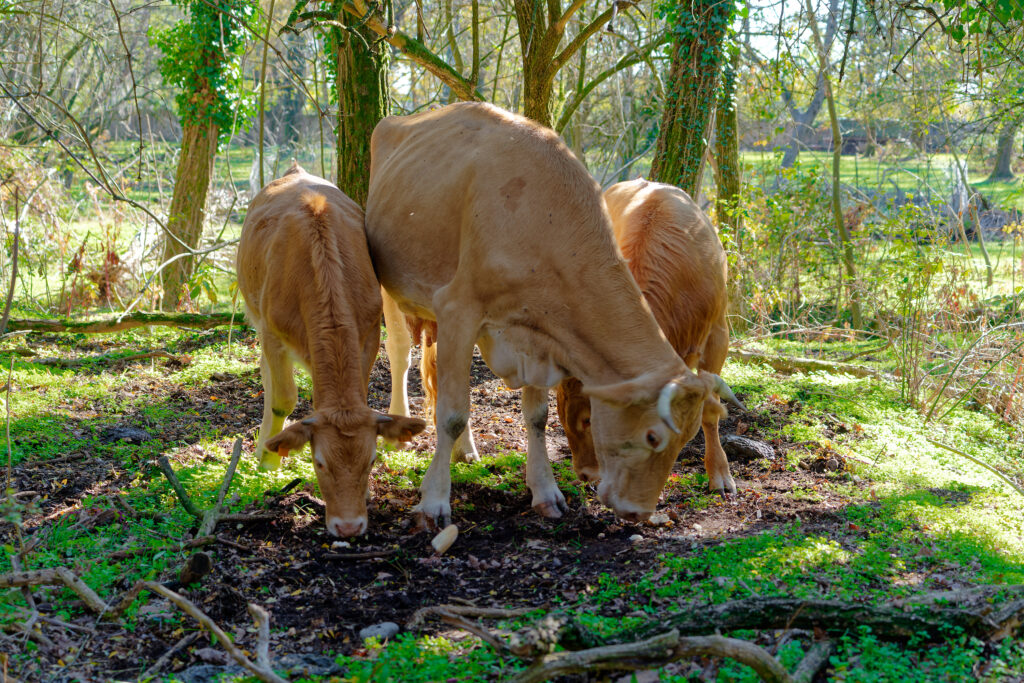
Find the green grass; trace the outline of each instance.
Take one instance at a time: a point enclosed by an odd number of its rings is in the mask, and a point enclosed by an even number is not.
[[[920,412],[900,401],[895,386],[875,380],[823,374],[780,376],[761,366],[729,363],[722,372],[753,413],[773,414],[774,426],[765,436],[805,443],[791,454],[790,467],[815,448],[843,454],[868,485],[858,488],[841,472],[818,487],[804,487],[777,494],[812,504],[832,489],[849,500],[834,512],[842,522],[829,535],[796,520],[687,551],[664,552],[642,577],[625,585],[607,574],[574,599],[556,600],[554,607],[579,615],[595,631],[609,634],[636,623],[601,611],[626,614],[639,610],[653,617],[697,603],[716,603],[752,596],[828,597],[881,602],[929,591],[941,585],[1004,585],[1024,583],[1024,509],[1018,496],[982,468],[928,442],[938,438],[1016,477],[1024,476],[1024,455],[1014,428],[984,411],[957,409],[941,424],[924,425]],[[178,454],[180,479],[201,506],[211,502],[221,480],[235,434],[198,422],[187,442],[101,443],[103,428],[130,419],[157,425],[181,418],[180,408],[126,389],[123,375],[100,367],[71,370],[42,369],[18,357],[14,366],[11,425],[14,461],[55,458],[86,447],[112,464],[122,486],[85,495],[81,511],[51,524],[46,543],[32,554],[32,567],[64,565],[73,558],[105,556],[126,545],[148,545],[147,555],[118,562],[96,562],[83,571],[83,580],[108,599],[120,579],[156,578],[181,562],[174,543],[195,523],[176,504],[169,486],[145,464],[161,454]],[[987,649],[977,642],[956,636],[940,646],[921,642],[895,646],[865,629],[845,634],[832,661],[833,681],[974,680],[977,667],[985,665],[989,681],[1024,667],[1022,646],[1009,642]],[[454,673],[459,680],[502,680],[522,664],[502,659],[476,639],[461,641],[405,634],[387,645],[369,644],[364,652],[337,658],[351,681],[443,681]],[[132,375],[202,389],[212,372],[246,373],[255,369],[256,352],[250,337],[227,348],[223,341],[192,351],[192,364],[174,371],[138,369]],[[264,491],[299,477],[315,482],[309,458],[295,457],[278,473],[258,473],[250,457],[242,460],[232,491],[240,495],[237,508],[260,500]],[[454,467],[453,481],[522,492],[523,453],[509,452],[479,463]],[[408,451],[385,449],[377,475],[400,487],[416,487],[428,461]],[[135,509],[155,516],[83,529],[74,525],[80,515],[108,507],[111,495],[122,495]],[[165,345],[173,349],[191,335],[156,329],[90,338],[107,347]],[[773,340],[768,350],[806,355],[812,345],[830,358],[863,349],[865,342],[815,343]],[[721,504],[704,492],[704,475],[673,476],[668,485],[686,491],[693,510]],[[719,669],[719,681],[754,681],[751,671],[729,662]],[[15,619],[21,597],[10,590],[0,597],[0,619]],[[570,463],[561,461],[554,469],[565,494],[585,495],[573,488]],[[798,663],[805,645],[793,640],[778,655],[789,667]],[[80,337],[45,347],[46,355],[70,354]],[[78,613],[70,593],[59,592],[56,605],[71,617]],[[25,509],[8,505],[2,512],[8,520],[24,514]],[[8,571],[10,546],[0,561],[0,572]],[[784,404],[791,412],[781,421],[776,410]],[[529,618],[505,625],[511,629],[531,622]],[[183,618],[171,613],[167,619],[184,624]],[[662,680],[685,680],[665,673]]]
[[[894,191],[894,184],[907,193],[930,191],[932,196],[941,199],[949,199],[951,181],[948,169],[955,165],[952,154],[931,154],[880,162],[877,158],[866,158],[854,155],[843,155],[840,160],[840,179],[843,184],[867,190],[880,189],[885,192]],[[989,169],[981,162],[968,160],[968,181],[971,186],[997,205],[1002,207],[1024,209],[1024,186],[1020,178],[1010,181],[988,182]],[[771,176],[777,171],[781,153],[745,151],[741,153],[742,162],[758,176]],[[827,152],[805,151],[800,154],[797,164],[806,169],[817,169],[822,173],[831,176],[832,154]]]

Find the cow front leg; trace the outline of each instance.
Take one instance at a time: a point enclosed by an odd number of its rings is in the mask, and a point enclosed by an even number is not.
[[[719,419],[727,412],[718,400],[710,395],[704,404],[702,418],[702,426],[705,442],[705,465],[709,480],[709,489],[717,492],[721,495],[728,493],[732,494],[736,493],[736,485],[731,475],[728,461],[725,452],[721,445],[719,433]]]
[[[526,385],[522,390],[522,411],[528,434],[528,442],[526,472],[526,482],[533,495],[532,506],[542,516],[550,518],[560,518],[567,509],[566,501],[555,480],[548,457],[545,434],[548,413],[547,388]]]
[[[280,455],[266,450],[263,444],[283,430],[285,420],[292,412],[297,402],[297,390],[294,380],[294,370],[292,360],[279,340],[270,334],[261,333],[261,376],[264,389],[264,413],[257,440],[256,452],[260,458],[260,470],[276,470],[282,465]]]
[[[442,311],[437,311],[438,323],[438,386],[435,419],[437,427],[437,444],[435,453],[420,485],[421,501],[415,508],[422,524],[428,528],[448,525],[451,517],[450,495],[451,491],[450,463],[454,445],[468,424],[470,368],[478,320],[454,304],[447,315]]]
[[[412,339],[404,316],[397,304],[387,293],[382,290],[383,312],[386,329],[385,349],[388,357],[391,376],[391,395],[388,414],[410,417],[407,389],[407,376],[411,361],[411,353]]]

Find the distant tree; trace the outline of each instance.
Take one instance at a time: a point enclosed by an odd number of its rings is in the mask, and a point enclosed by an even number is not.
[[[163,53],[160,68],[165,82],[178,88],[176,107],[183,128],[181,148],[168,220],[168,231],[163,252],[164,268],[161,273],[163,288],[162,308],[169,311],[177,308],[185,286],[193,274],[193,251],[198,247],[204,225],[205,211],[213,165],[219,142],[229,135],[238,110],[250,105],[251,100],[241,95],[240,57],[245,45],[245,25],[254,20],[255,10],[252,0],[174,0],[186,13],[186,17],[169,29],[154,32],[153,41]]]
[[[1022,122],[1019,118],[1004,123],[997,138],[995,166],[988,180],[1013,180],[1015,176],[1012,171],[1011,165],[1014,153],[1014,142]]]

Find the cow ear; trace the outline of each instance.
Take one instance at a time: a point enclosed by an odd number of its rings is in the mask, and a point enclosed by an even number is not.
[[[659,392],[671,376],[663,372],[650,372],[628,380],[617,383],[595,386],[584,386],[582,390],[585,395],[610,403],[622,406],[656,400]]]
[[[426,422],[419,418],[413,418],[394,415],[386,415],[377,413],[375,418],[377,434],[390,443],[394,444],[408,442],[417,434],[423,431],[426,427]]]
[[[301,449],[312,438],[313,428],[316,423],[315,418],[310,417],[298,422],[294,423],[266,442],[264,447],[269,451],[279,453],[283,458],[288,452]]]

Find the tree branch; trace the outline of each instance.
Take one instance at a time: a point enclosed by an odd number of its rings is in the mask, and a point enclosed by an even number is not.
[[[575,93],[560,115],[555,127],[556,132],[561,133],[575,112],[592,90],[613,75],[624,69],[646,60],[652,51],[667,42],[668,36],[664,33],[646,45],[624,55],[613,65],[596,76],[580,90]]]
[[[596,17],[592,22],[582,29],[578,35],[553,59],[546,73],[547,77],[552,78],[592,35],[603,27],[611,19],[614,9],[610,8]],[[617,5],[619,0],[615,0]]]
[[[386,26],[374,13],[367,18],[365,26],[384,38],[386,42],[395,47],[411,60],[424,68],[450,87],[458,98],[468,101],[485,101],[484,96],[476,88],[476,84],[470,82],[430,50],[422,43],[392,26]],[[352,0],[343,5],[344,11],[361,19],[367,16],[369,9],[365,0]]]

